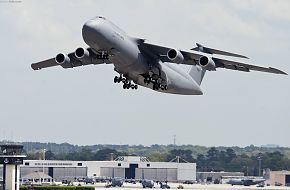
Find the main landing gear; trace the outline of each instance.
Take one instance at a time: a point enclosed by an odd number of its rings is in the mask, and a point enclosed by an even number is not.
[[[144,83],[148,85],[151,83],[153,84],[153,90],[159,90],[159,89],[163,90],[167,90],[168,88],[169,87],[165,84],[166,85],[161,84],[161,80],[163,80],[159,78],[157,79],[153,79],[153,77],[151,77],[148,75],[149,76],[145,76],[144,79]]]
[[[133,89],[137,90],[138,89],[138,85],[136,84],[132,84],[132,83],[128,78],[124,77],[123,78],[121,74],[118,78],[118,76],[115,76],[114,81],[114,83],[118,83],[122,82],[123,84],[123,89]]]

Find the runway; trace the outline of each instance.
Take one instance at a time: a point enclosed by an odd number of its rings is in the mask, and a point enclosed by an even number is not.
[[[172,183],[168,183],[168,184],[170,187],[170,189],[179,189],[177,188],[180,184],[181,185],[185,188],[183,189],[202,190],[255,190],[259,189],[272,190],[290,190],[290,187],[269,186],[262,187],[250,186],[233,186],[226,184],[190,184],[192,185],[184,184]],[[140,183],[134,184],[124,183],[123,187],[119,187],[105,188],[105,183],[99,183],[94,185],[96,188],[96,190],[103,189],[121,189],[125,190],[140,189],[140,190],[143,189]],[[157,185],[155,184],[154,188],[157,189],[162,189]]]

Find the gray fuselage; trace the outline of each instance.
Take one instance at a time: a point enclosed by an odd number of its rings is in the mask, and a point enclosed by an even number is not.
[[[83,38],[86,44],[96,51],[110,51],[112,56],[109,56],[109,60],[113,63],[116,71],[132,80],[137,84],[152,89],[152,84],[147,85],[143,82],[144,80],[143,75],[152,71],[156,73],[159,73],[163,80],[163,83],[168,86],[168,90],[164,91],[158,90],[159,92],[188,95],[202,95],[202,92],[199,86],[189,74],[177,64],[173,63],[164,63],[159,60],[155,60],[144,54],[139,49],[137,40],[129,36],[122,30],[104,17],[97,17],[86,22],[83,27],[82,32]]]

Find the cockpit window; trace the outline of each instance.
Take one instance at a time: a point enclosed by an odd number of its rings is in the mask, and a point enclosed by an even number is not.
[[[105,20],[105,18],[101,16],[97,16],[96,18],[100,18]]]

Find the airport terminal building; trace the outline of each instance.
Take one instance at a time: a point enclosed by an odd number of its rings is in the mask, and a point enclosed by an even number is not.
[[[67,161],[45,160],[25,160],[21,168],[21,176],[38,171],[47,174],[56,180],[69,179],[74,179],[78,178],[95,176],[98,177],[105,177],[114,178],[119,177],[125,179],[148,179],[150,180],[161,181],[180,182],[189,180],[196,181],[196,163],[187,163],[165,162],[150,162],[147,158],[143,157],[129,156],[124,157],[120,157],[113,161]]]

